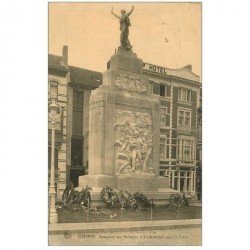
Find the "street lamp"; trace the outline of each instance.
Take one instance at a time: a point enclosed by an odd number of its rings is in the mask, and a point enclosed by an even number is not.
[[[55,199],[56,195],[55,184],[55,165],[54,167],[55,159],[55,154],[54,150],[55,146],[55,138],[56,122],[61,116],[61,108],[56,102],[53,98],[49,106],[49,119],[51,131],[51,166],[49,194],[50,200],[49,223],[58,223],[58,215],[55,206]]]

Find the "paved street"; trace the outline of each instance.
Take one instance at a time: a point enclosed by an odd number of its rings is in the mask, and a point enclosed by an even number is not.
[[[49,236],[49,245],[201,245],[201,227],[196,227],[194,228],[177,228],[173,229],[153,230],[140,231],[126,232],[87,233],[75,233],[55,234]]]

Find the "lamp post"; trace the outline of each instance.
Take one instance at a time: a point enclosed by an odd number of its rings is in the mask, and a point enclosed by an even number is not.
[[[54,152],[55,144],[55,138],[56,122],[61,116],[61,107],[58,105],[54,99],[53,98],[49,106],[49,119],[51,131],[51,161],[50,180],[49,194],[50,200],[50,204],[49,219],[49,223],[58,223],[58,215],[55,206],[55,199],[56,195],[55,184],[55,150]]]

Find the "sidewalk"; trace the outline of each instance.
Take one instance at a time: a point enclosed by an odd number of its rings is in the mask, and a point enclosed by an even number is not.
[[[80,223],[67,223],[49,224],[49,235],[60,234],[64,234],[65,232],[72,233],[87,233],[110,232],[119,232],[145,230],[156,230],[178,228],[190,228],[201,227],[202,221],[201,219],[189,219],[185,220],[174,220],[152,221],[135,221],[113,222],[102,222]]]

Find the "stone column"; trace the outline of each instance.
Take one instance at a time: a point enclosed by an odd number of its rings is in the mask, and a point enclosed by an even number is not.
[[[195,161],[195,141],[191,141],[192,151],[192,159],[190,160]]]
[[[193,190],[193,173],[191,170],[190,174],[191,178],[190,179],[190,191],[192,194]]]
[[[172,174],[172,188],[174,188],[174,183],[175,175],[175,171],[173,169]]]
[[[188,192],[191,192],[192,190],[192,186],[191,188],[192,182],[192,176],[191,172],[188,172],[188,178],[189,182],[187,183],[189,183],[187,189],[188,187]]]
[[[182,160],[183,156],[183,146],[182,139],[179,139],[179,159]]]
[[[180,191],[180,171],[178,171],[178,177],[177,186],[177,190]]]
[[[172,181],[172,172],[171,171],[167,171],[168,174],[167,174],[169,177],[169,183],[168,187],[171,187],[172,183],[171,185]]]
[[[196,140],[193,141],[193,147],[194,145],[193,150],[194,153],[193,158],[195,165],[196,163]]]
[[[193,184],[194,182],[193,187],[193,191],[195,195],[196,189],[196,172],[194,172],[193,175]]]
[[[182,191],[187,192],[188,191],[187,188],[187,171],[185,171],[185,173],[184,178],[185,176],[184,183],[184,190]]]

